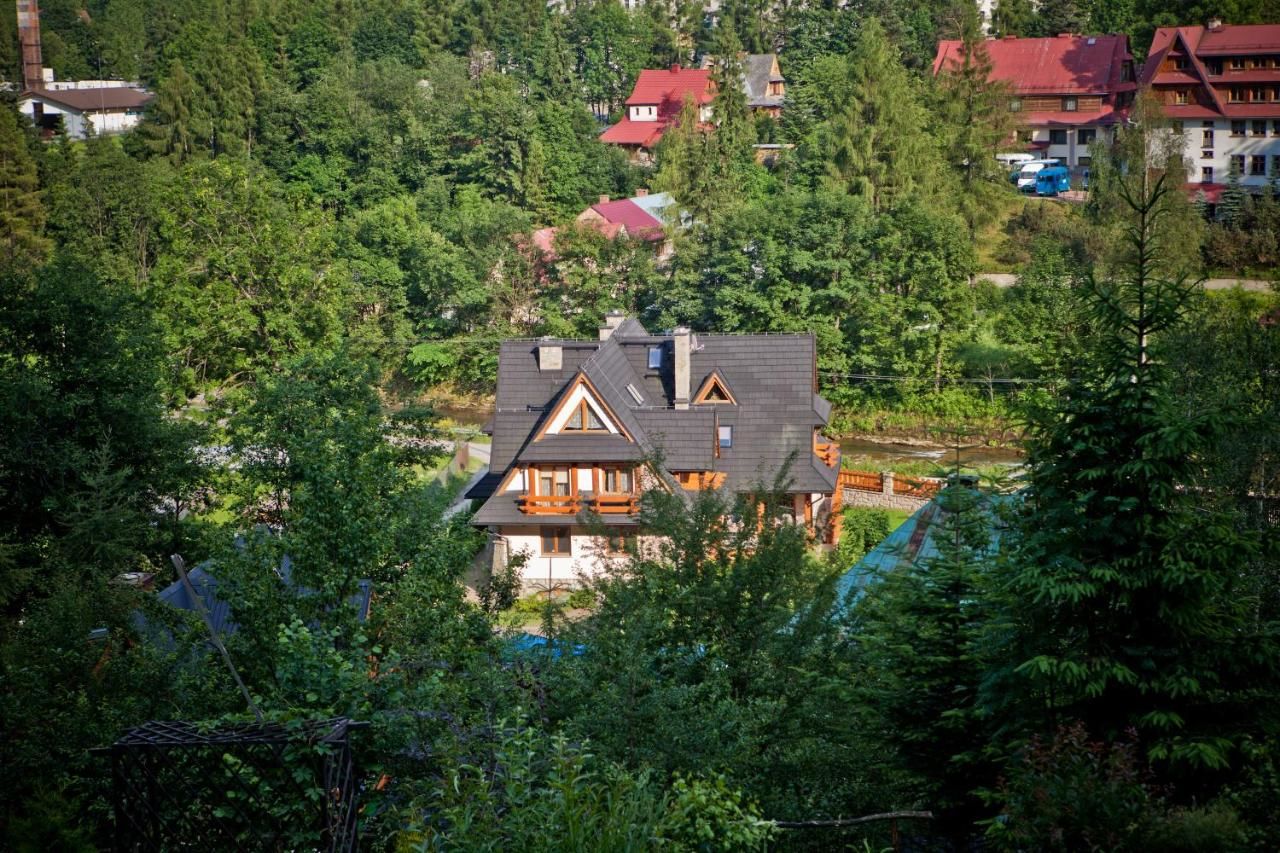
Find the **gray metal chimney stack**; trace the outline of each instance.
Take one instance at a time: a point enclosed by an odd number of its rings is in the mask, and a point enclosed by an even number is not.
[[[686,327],[679,327],[673,331],[674,351],[673,365],[674,381],[674,407],[681,410],[689,408],[691,392],[690,385],[690,364],[692,331]]]

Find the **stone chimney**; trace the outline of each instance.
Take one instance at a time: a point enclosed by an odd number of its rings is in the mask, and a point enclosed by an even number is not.
[[[558,345],[540,343],[537,349],[538,353],[538,363],[540,371],[554,370],[558,371],[562,369],[562,347]]]
[[[649,192],[647,188],[639,188],[635,190],[635,197],[639,198],[647,196]]]
[[[608,313],[604,319],[604,325],[599,328],[599,340],[604,341],[609,339],[614,331],[618,328],[625,318],[624,312],[614,310]]]
[[[610,197],[606,194],[600,194],[598,202],[600,204],[604,204],[610,202]]]
[[[1208,20],[1207,28],[1209,31],[1214,32],[1221,30],[1223,26],[1222,20],[1216,17]]]
[[[673,342],[674,407],[679,410],[689,409],[691,390],[691,368],[690,364],[692,331],[686,327],[679,327],[673,331]]]

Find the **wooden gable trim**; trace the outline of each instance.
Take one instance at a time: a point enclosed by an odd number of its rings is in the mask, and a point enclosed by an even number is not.
[[[1209,80],[1209,76],[1203,62],[1191,47],[1185,36],[1181,27],[1176,27],[1174,40],[1170,45],[1170,50],[1176,45],[1180,45],[1190,61],[1191,66],[1195,71],[1203,89],[1207,89],[1214,106],[1220,114],[1226,115],[1224,108],[1218,93]],[[1166,58],[1169,50],[1166,50]]]
[[[714,370],[706,379],[694,397],[693,404],[700,404],[720,401],[708,401],[707,398],[714,388],[718,388],[723,396],[727,397],[727,402],[734,405],[738,404],[736,399],[729,389],[727,384],[718,370]]]
[[[583,373],[579,372],[575,378],[565,390],[556,406],[548,415],[535,435],[533,441],[539,441],[544,438],[551,424],[557,419],[578,386],[583,385],[592,397],[594,402],[599,408],[617,428],[620,434],[633,444],[635,440],[627,430],[612,408],[606,404],[594,385]]]

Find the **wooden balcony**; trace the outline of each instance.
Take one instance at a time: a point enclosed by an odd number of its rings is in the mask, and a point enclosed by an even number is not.
[[[813,448],[819,460],[829,467],[834,468],[839,464],[840,454],[839,446],[833,442],[824,441],[815,433]]]
[[[523,495],[518,498],[518,505],[522,512],[533,515],[575,515],[582,510],[581,497],[576,495],[541,496]]]
[[[613,514],[633,514],[639,511],[639,494],[604,494],[594,497],[591,501],[591,509],[595,512],[602,515]]]

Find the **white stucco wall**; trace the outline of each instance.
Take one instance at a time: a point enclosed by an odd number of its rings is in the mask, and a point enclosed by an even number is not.
[[[1183,122],[1181,131],[1184,142],[1184,153],[1188,166],[1188,180],[1193,183],[1201,183],[1203,167],[1212,167],[1214,183],[1225,183],[1230,173],[1232,155],[1242,155],[1246,158],[1241,180],[1244,185],[1259,188],[1267,185],[1273,172],[1278,170],[1271,157],[1280,155],[1280,119],[1266,119],[1266,135],[1253,134],[1253,119],[1245,119],[1245,135],[1238,136],[1232,135],[1231,120],[1189,120]],[[1266,156],[1266,175],[1249,175],[1251,156]],[[1204,131],[1213,130],[1212,147],[1205,147]],[[1210,151],[1212,156],[1203,156]]]

